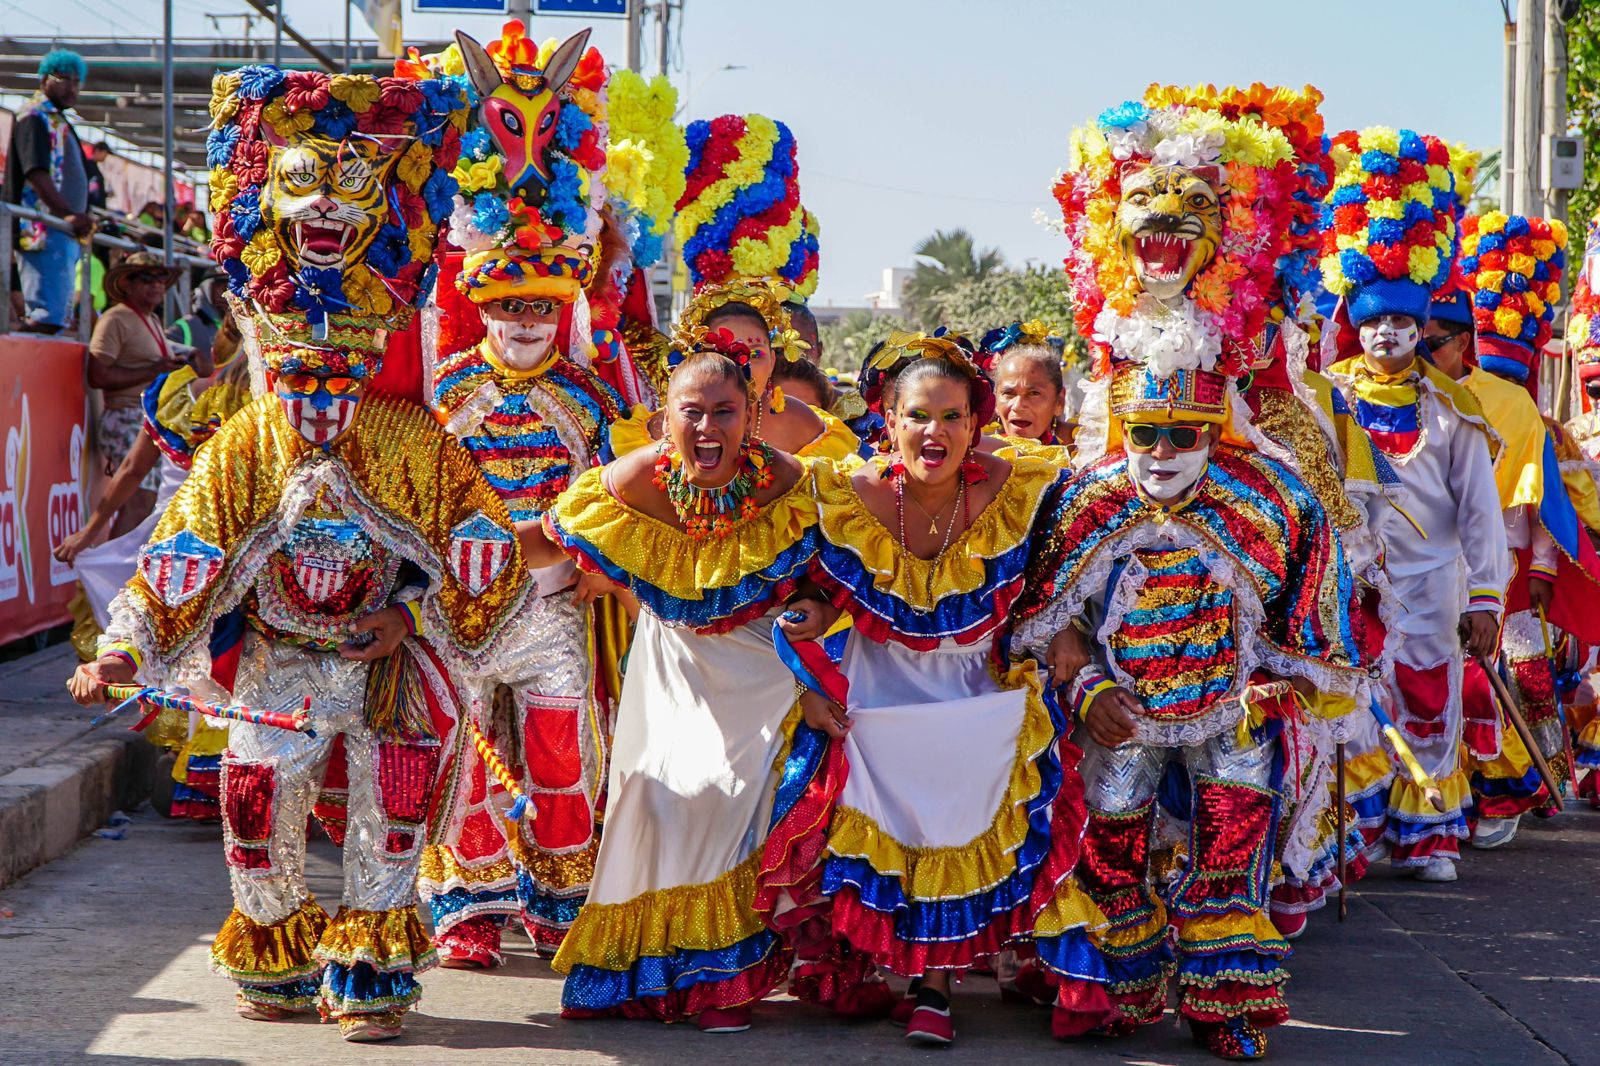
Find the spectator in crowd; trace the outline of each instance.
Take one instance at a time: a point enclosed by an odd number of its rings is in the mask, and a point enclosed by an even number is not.
[[[164,335],[159,315],[167,289],[178,279],[180,268],[164,266],[160,256],[143,250],[130,253],[106,274],[106,296],[113,304],[96,322],[89,346],[88,385],[101,391],[104,407],[97,429],[97,445],[107,477],[112,476],[141,433],[142,417],[140,402],[143,389],[158,376],[185,365],[190,349],[178,347]],[[118,516],[110,531],[113,538],[135,527],[152,511],[159,474],[152,468]]]
[[[192,207],[186,211],[178,228],[180,233],[196,243],[203,246],[208,244],[211,238],[204,212]]]
[[[90,209],[108,209],[108,191],[105,178],[100,166],[111,154],[108,144],[104,140],[90,144],[85,164],[88,186],[88,202]]]
[[[6,160],[5,201],[64,218],[73,227],[70,234],[30,221],[18,221],[17,243],[20,280],[26,312],[23,328],[40,332],[58,332],[70,326],[75,269],[82,251],[80,243],[95,227],[89,212],[89,187],[83,149],[65,113],[73,107],[88,69],[84,59],[75,52],[54,49],[43,58],[39,67],[40,89],[16,117]]]
[[[194,351],[189,363],[200,378],[210,377],[216,362],[226,361],[226,357],[213,361],[219,330],[228,314],[226,299],[227,287],[226,276],[220,273],[210,273],[195,286],[191,298],[191,313],[183,317],[166,331],[167,337]]]

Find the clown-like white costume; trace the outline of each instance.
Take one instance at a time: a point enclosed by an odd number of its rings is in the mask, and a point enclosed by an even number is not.
[[[1361,784],[1351,798],[1366,817],[1376,817],[1376,800],[1387,793],[1386,838],[1394,864],[1448,880],[1467,830],[1463,809],[1469,798],[1468,780],[1459,765],[1464,652],[1457,627],[1464,613],[1483,612],[1497,623],[1509,575],[1506,534],[1491,456],[1491,432],[1472,393],[1416,355],[1421,323],[1427,321],[1431,295],[1448,277],[1455,234],[1454,178],[1444,144],[1407,130],[1371,129],[1339,138],[1351,149],[1324,210],[1324,284],[1343,300],[1328,337],[1342,358],[1327,369],[1353,413],[1397,476],[1400,484],[1372,505],[1368,520],[1385,552],[1385,566],[1400,606],[1395,669],[1383,700],[1425,771],[1438,782],[1445,810],[1436,810],[1408,775]],[[1412,226],[1401,226],[1379,203],[1387,184],[1398,180],[1405,193],[1397,200]],[[1376,732],[1369,730],[1358,747],[1377,749]]]

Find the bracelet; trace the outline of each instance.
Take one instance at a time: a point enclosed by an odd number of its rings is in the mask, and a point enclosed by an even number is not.
[[[1091,663],[1082,668],[1074,678],[1068,690],[1074,716],[1081,721],[1086,717],[1089,707],[1099,694],[1109,689],[1117,687],[1116,682],[1102,672],[1096,664]]]
[[[422,615],[420,601],[412,600],[393,604],[401,611],[410,635],[414,637],[420,636],[422,629]]]
[[[110,644],[101,650],[100,655],[120,658],[133,668],[136,673],[142,667],[137,650],[131,644],[120,643]]]

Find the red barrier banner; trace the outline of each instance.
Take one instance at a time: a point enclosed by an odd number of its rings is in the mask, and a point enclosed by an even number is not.
[[[0,437],[5,443],[0,462],[0,643],[18,639],[70,620],[68,606],[77,588],[73,570],[53,560],[52,550],[80,528],[86,513],[88,464],[88,418],[83,345],[76,342],[0,334]]]

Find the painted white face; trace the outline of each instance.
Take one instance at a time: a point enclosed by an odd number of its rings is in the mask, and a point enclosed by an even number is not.
[[[1388,314],[1369,319],[1361,324],[1358,329],[1360,345],[1365,353],[1386,362],[1391,362],[1409,358],[1415,350],[1419,340],[1420,330],[1415,319],[1410,316],[1401,314]]]
[[[486,317],[485,322],[490,342],[498,359],[513,370],[524,371],[536,369],[550,357],[556,337],[558,325],[557,321],[491,318]]]
[[[1164,503],[1178,500],[1188,493],[1201,477],[1209,463],[1211,448],[1205,447],[1194,451],[1177,453],[1162,459],[1152,452],[1127,451],[1130,477],[1148,498]]]
[[[329,445],[347,431],[353,423],[364,389],[360,383],[349,378],[319,379],[311,375],[282,375],[276,382],[275,391],[290,425],[308,441],[316,445]]]

